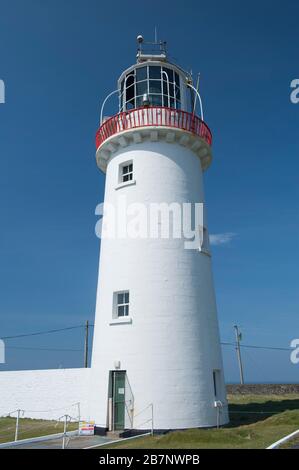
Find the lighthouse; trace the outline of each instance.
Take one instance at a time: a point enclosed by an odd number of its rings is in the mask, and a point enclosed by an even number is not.
[[[96,137],[96,163],[106,177],[104,203],[110,211],[109,219],[113,226],[109,236],[102,236],[101,243],[89,396],[89,414],[99,428],[112,431],[135,430],[149,430],[160,431],[222,425],[228,422],[227,406],[215,295],[214,290],[203,184],[203,172],[207,170],[211,162],[212,135],[203,118],[200,96],[190,74],[168,60],[165,42],[146,43],[142,36],[138,36],[137,62],[120,75],[117,86],[119,107],[111,117],[102,119]],[[174,208],[184,208],[198,204],[203,205],[203,222],[193,229],[201,234],[195,238],[189,247],[185,236],[162,235],[162,217],[156,218],[156,228],[131,236],[127,232],[128,218],[134,216],[139,207],[147,229],[152,218],[152,208],[169,208],[170,220],[168,228],[174,228]]]

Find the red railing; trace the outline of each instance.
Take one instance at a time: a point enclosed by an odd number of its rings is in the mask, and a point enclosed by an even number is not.
[[[212,144],[212,135],[210,130],[208,127],[200,118],[193,114],[185,111],[162,107],[143,107],[120,113],[106,120],[99,129],[96,134],[96,148],[98,149],[103,142],[111,136],[124,131],[136,128],[152,126],[160,126],[164,127],[177,128],[188,131],[202,138],[210,145]]]

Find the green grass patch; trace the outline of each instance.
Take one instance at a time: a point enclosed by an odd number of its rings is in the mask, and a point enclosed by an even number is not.
[[[263,449],[284,436],[299,428],[299,395],[286,395],[282,396],[272,395],[229,395],[230,424],[219,429],[191,429],[183,431],[171,432],[165,435],[140,438],[134,440],[108,446],[104,448],[133,449],[253,449]]]

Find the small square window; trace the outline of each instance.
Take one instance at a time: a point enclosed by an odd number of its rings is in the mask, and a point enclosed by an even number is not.
[[[133,180],[133,163],[129,162],[128,163],[122,164],[120,168],[120,175],[119,182],[122,183],[128,182]]]
[[[122,317],[129,316],[129,304],[130,306],[129,299],[129,291],[125,291],[123,292],[115,293],[116,303],[115,301],[114,317]]]

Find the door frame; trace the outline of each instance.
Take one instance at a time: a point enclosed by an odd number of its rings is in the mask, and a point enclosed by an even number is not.
[[[109,375],[109,415],[108,420],[112,431],[125,429],[125,423],[126,401],[125,403],[126,397],[126,370],[110,370]],[[124,379],[124,393],[123,398],[124,396],[123,405],[123,427],[117,429],[115,420],[116,416],[116,403],[115,397],[116,399],[116,378],[118,374],[123,375]],[[121,403],[123,402],[118,402]]]

